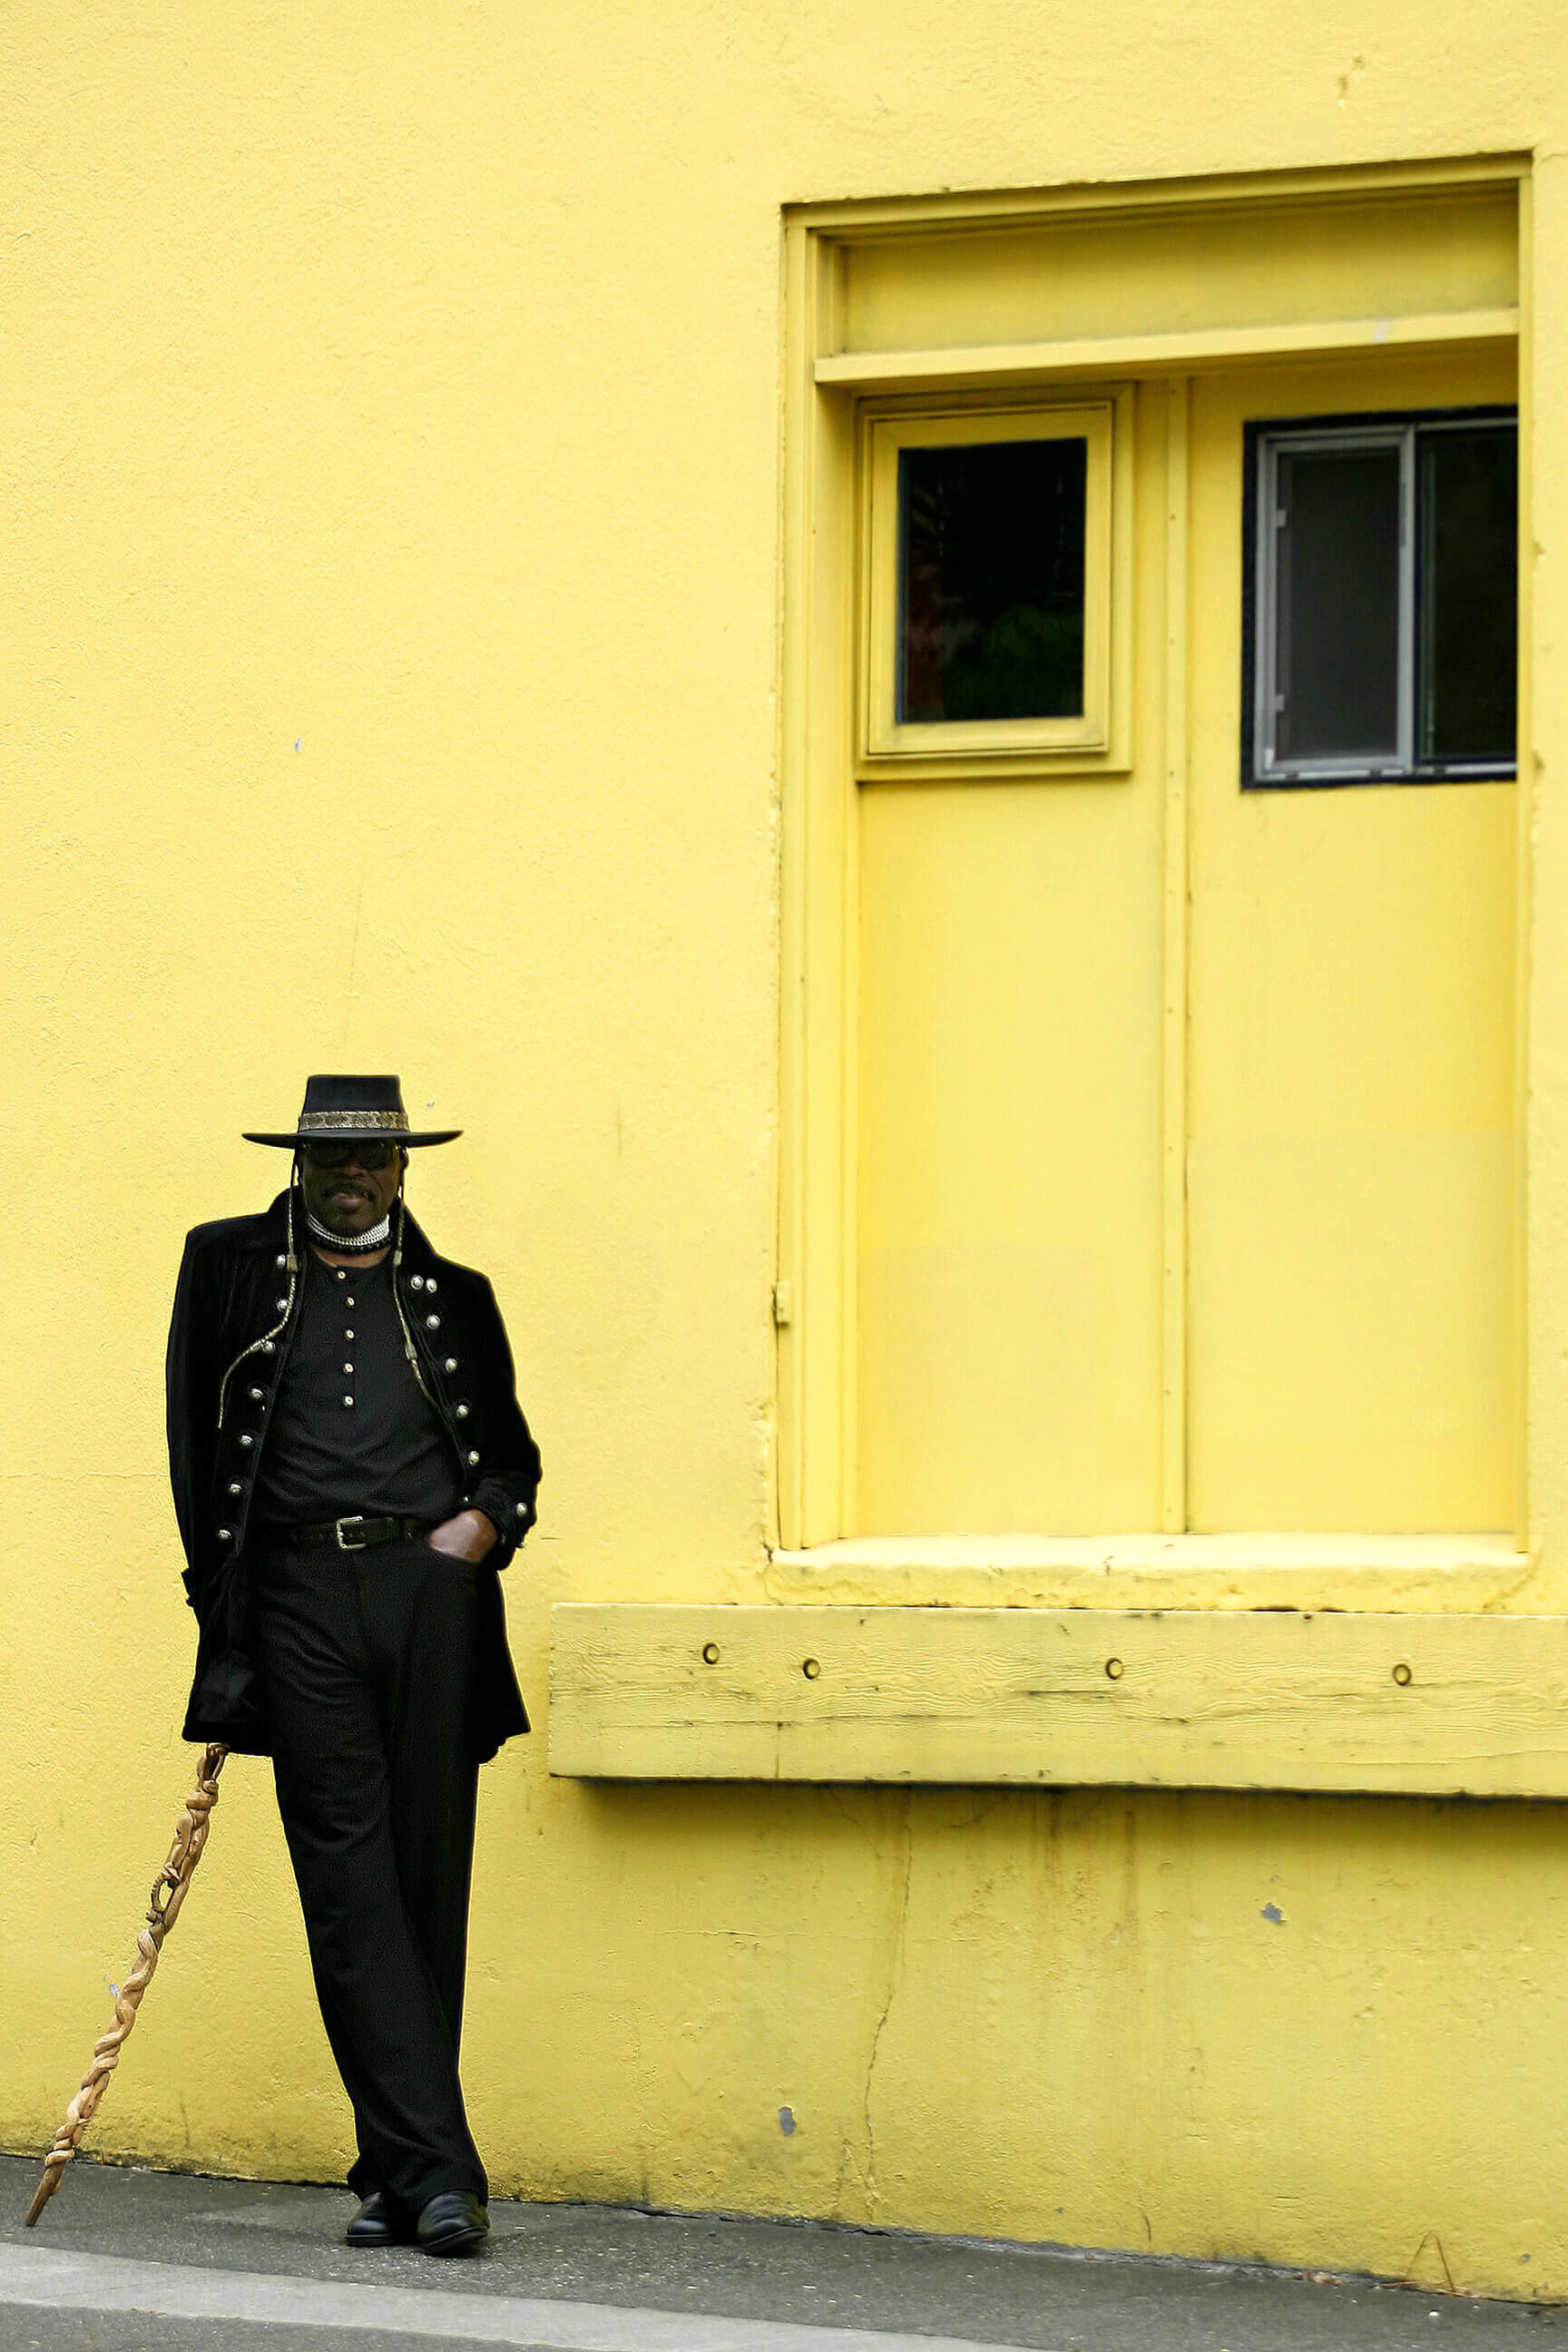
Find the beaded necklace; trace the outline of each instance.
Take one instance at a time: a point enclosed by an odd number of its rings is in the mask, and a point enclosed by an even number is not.
[[[307,1209],[305,1213],[307,1224],[313,1237],[324,1245],[333,1250],[347,1253],[365,1252],[384,1247],[390,1237],[390,1213],[371,1229],[356,1236],[348,1236],[333,1233],[322,1223]]]

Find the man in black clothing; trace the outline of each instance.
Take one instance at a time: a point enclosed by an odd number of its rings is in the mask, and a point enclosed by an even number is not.
[[[435,2254],[477,2248],[487,2229],[485,2174],[467,2126],[458,2070],[478,1764],[528,1722],[507,1650],[498,1575],[533,1521],[540,1457],[516,1401],[510,1349],[491,1288],[481,1275],[437,1256],[403,1203],[408,1150],[451,1140],[456,1131],[411,1132],[395,1077],[311,1077],[297,1130],[247,1138],[294,1151],[291,1184],[265,1214],[198,1226],[186,1239],[166,1363],[171,1473],[200,1639],[184,1736],[271,1757],[323,2021],[354,2112],[358,2154],[348,2180],[363,2201],[346,2234],[354,2245],[415,2241]]]

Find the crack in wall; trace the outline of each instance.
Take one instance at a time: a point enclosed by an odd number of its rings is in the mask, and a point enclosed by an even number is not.
[[[881,2042],[902,1971],[912,1869],[911,1792],[905,1791],[902,1830],[902,1864],[897,1911],[892,1928],[886,1988],[871,2038],[862,2092],[862,2117],[865,2138],[865,2159],[860,2167],[868,2218],[874,2219],[879,2200],[875,2134],[871,2106],[873,2082]]]

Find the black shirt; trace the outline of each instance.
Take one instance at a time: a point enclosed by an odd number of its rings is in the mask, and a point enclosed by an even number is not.
[[[453,1444],[409,1363],[394,1293],[390,1255],[375,1266],[328,1267],[308,1248],[303,1255],[304,1293],[298,1327],[278,1392],[254,1497],[255,1516],[268,1524],[300,1524],[352,1515],[410,1517],[437,1523],[462,1507],[462,1489]]]

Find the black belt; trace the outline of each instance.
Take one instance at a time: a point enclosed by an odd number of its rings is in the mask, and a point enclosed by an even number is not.
[[[266,1528],[265,1538],[292,1548],[327,1547],[345,1551],[355,1551],[391,1542],[413,1540],[424,1537],[437,1522],[423,1518],[398,1517],[368,1517],[357,1514],[321,1522]]]

